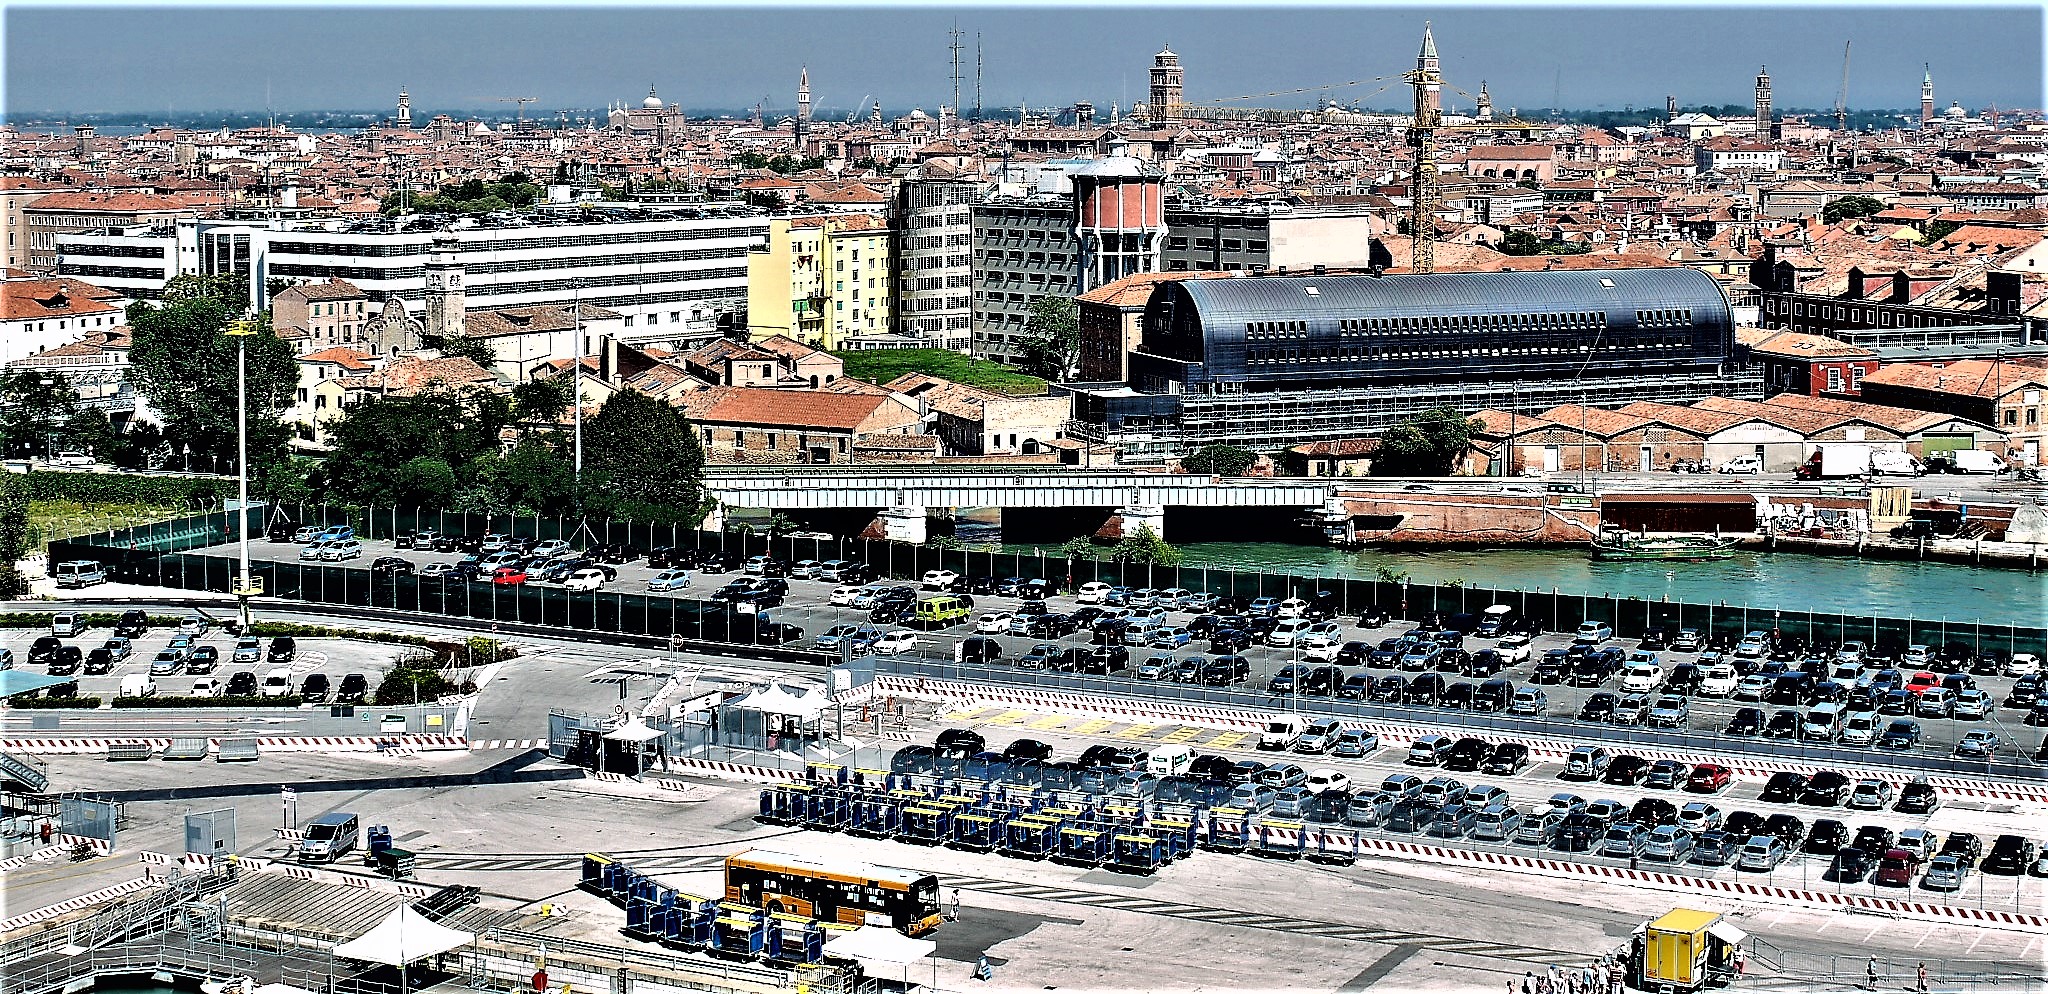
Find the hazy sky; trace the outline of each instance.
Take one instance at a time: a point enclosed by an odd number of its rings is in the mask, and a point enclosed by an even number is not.
[[[1938,104],[2042,108],[2043,12],[2036,6],[1641,7],[1591,6],[1120,7],[522,7],[26,7],[10,4],[4,16],[6,111],[260,110],[268,104],[280,110],[384,108],[406,84],[418,109],[499,107],[499,96],[538,96],[529,113],[641,99],[650,85],[689,108],[791,107],[799,65],[807,62],[820,112],[878,97],[892,112],[951,101],[947,32],[956,18],[964,33],[962,102],[971,109],[975,33],[982,35],[984,108],[1055,106],[1092,98],[1101,110],[1143,99],[1150,56],[1166,43],[1183,56],[1190,102],[1393,75],[1412,67],[1425,17],[1433,20],[1447,83],[1470,94],[1487,78],[1497,107],[1549,108],[1555,92],[1566,108],[1660,106],[1668,92],[1685,104],[1749,103],[1756,66],[1768,63],[1778,106],[1832,107],[1840,81],[1843,41],[1854,40],[1848,102],[1857,107],[1916,107],[1923,62],[1932,64]],[[1406,96],[1374,83],[1326,91],[1341,100],[1399,107]],[[1269,106],[1305,107],[1317,94],[1266,97]],[[1469,98],[1447,88],[1449,101],[1469,107]]]

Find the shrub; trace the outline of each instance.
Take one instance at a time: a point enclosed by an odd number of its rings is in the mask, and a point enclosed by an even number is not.
[[[263,697],[255,694],[215,697],[171,696],[137,697],[116,697],[112,706],[118,709],[160,709],[234,707],[295,708],[304,702],[302,696]]]
[[[10,708],[21,710],[46,709],[97,709],[102,705],[102,699],[96,696],[79,697],[73,696],[64,697],[41,697],[17,698],[8,702]]]
[[[408,705],[416,702],[429,703],[452,691],[454,687],[439,670],[430,666],[408,665],[402,663],[388,672],[378,686],[373,697],[373,703],[380,705]]]

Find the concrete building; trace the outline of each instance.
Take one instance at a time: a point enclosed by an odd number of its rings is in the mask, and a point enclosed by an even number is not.
[[[1164,188],[1160,174],[1145,163],[1131,156],[1114,155],[1086,163],[1072,171],[1075,210],[1074,233],[1080,248],[1080,288],[1083,292],[1130,275],[1161,270],[1161,244],[1165,231]]]
[[[508,383],[518,383],[541,376],[562,363],[604,353],[607,343],[617,337],[623,328],[623,314],[585,303],[581,306],[541,305],[460,311],[457,337],[482,341],[492,349],[496,360],[489,369]],[[433,296],[429,296],[429,312],[433,311]]]
[[[907,404],[886,393],[848,393],[732,387],[716,387],[685,396],[683,405],[691,422],[700,430],[708,462],[731,464],[848,464],[856,446],[883,435],[917,435],[921,416]]]
[[[1371,238],[1391,232],[1388,221],[1364,206],[1304,207],[1279,203],[1257,204],[1215,204],[1183,203],[1167,205],[1167,230],[1161,251],[1163,272],[1233,271],[1268,273],[1312,271],[1317,265],[1333,268],[1364,268],[1370,265]]]
[[[884,335],[894,331],[893,278],[895,240],[882,215],[855,213],[775,220],[769,224],[766,240],[748,256],[748,335],[755,340],[781,335],[827,350],[840,350],[849,339]]]
[[[59,237],[76,233],[167,226],[179,218],[196,217],[203,209],[181,198],[164,197],[149,193],[64,191],[49,193],[23,205],[20,210],[28,236],[26,267],[36,272],[54,272],[60,263]]]
[[[899,184],[896,216],[899,234],[897,253],[897,333],[922,344],[965,351],[971,347],[973,323],[972,272],[972,207],[982,185],[973,180],[944,178],[910,178]]]
[[[7,269],[28,269],[30,236],[23,207],[52,192],[63,188],[58,184],[23,176],[0,177],[0,231],[4,231],[4,252],[0,252]]]
[[[1374,434],[1407,416],[1441,405],[1460,409],[1541,410],[1562,403],[1644,400],[1685,403],[1717,394],[1755,399],[1762,391],[1732,361],[1733,323],[1726,298],[1711,278],[1693,269],[1673,268],[1371,276],[1306,276],[1172,281],[1159,285],[1146,307],[1140,346],[1130,354],[1126,382],[1068,384],[1089,439],[1120,445],[1132,456],[1170,455],[1218,442],[1261,449]]]
[[[1466,154],[1465,174],[1472,178],[1518,181],[1532,180],[1539,183],[1549,183],[1555,179],[1556,145],[1485,144],[1472,147]]]
[[[1016,343],[1025,335],[1031,306],[1047,295],[1073,297],[1077,291],[1081,247],[1074,233],[1074,198],[1066,194],[1036,194],[1028,196],[984,199],[971,206],[974,337],[974,354],[1006,363],[1017,359]]]
[[[366,293],[344,280],[332,279],[326,281],[297,284],[271,297],[272,326],[279,337],[291,342],[300,354],[342,346],[354,348],[365,346],[361,332],[374,313]]]
[[[104,333],[125,325],[126,300],[117,293],[73,278],[28,277],[0,279],[0,364],[6,364],[77,341],[94,333]]]
[[[69,235],[64,240],[64,266],[82,273],[95,266],[120,267],[125,275],[117,284],[148,296],[162,289],[155,275],[178,272],[245,274],[255,307],[268,306],[266,281],[279,277],[296,281],[343,279],[360,288],[374,305],[397,298],[414,307],[426,297],[429,270],[437,265],[445,276],[460,266],[465,307],[568,305],[578,300],[622,314],[622,336],[636,343],[684,347],[719,335],[746,305],[748,251],[765,240],[770,218],[761,210],[730,205],[643,205],[583,211],[538,211],[511,221],[483,220],[444,230],[437,219],[420,217],[275,222],[232,218],[160,225],[124,234]],[[436,234],[452,238],[452,259],[430,260]],[[137,253],[162,251],[139,261]]]
[[[1752,362],[1761,366],[1766,398],[1789,391],[1809,395],[1858,396],[1863,378],[1880,367],[1882,362],[1873,350],[1820,335],[1745,329],[1753,340],[1746,343]]]
[[[942,441],[941,456],[1032,456],[1050,453],[1050,444],[1062,437],[1064,426],[1071,414],[1071,398],[1062,395],[1012,396],[913,372],[884,384],[884,388],[915,403],[920,414],[932,419],[934,431]]]

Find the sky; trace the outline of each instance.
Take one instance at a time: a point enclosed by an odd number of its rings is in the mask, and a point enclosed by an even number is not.
[[[974,43],[981,36],[983,108],[1052,107],[1092,99],[1101,113],[1144,99],[1151,56],[1166,44],[1182,56],[1189,103],[1392,76],[1413,67],[1425,18],[1433,21],[1451,106],[1469,106],[1484,77],[1498,109],[1659,107],[1668,93],[1684,104],[1749,104],[1758,65],[1769,65],[1777,107],[1833,107],[1841,80],[1843,42],[1853,41],[1847,102],[1853,107],[1917,107],[1923,63],[1931,64],[1939,106],[2043,108],[2043,13],[2039,6],[1554,6],[1364,5],[1299,7],[1145,6],[874,7],[292,6],[26,6],[11,2],[4,13],[5,112],[387,109],[403,85],[419,109],[511,109],[497,97],[536,96],[528,113],[639,102],[653,85],[664,99],[694,110],[792,106],[799,67],[807,64],[820,117],[878,98],[891,113],[952,102],[948,32],[957,20],[962,37],[962,104],[972,109]],[[1380,82],[1233,101],[1232,105],[1303,107],[1322,95],[1392,109],[1409,98]]]

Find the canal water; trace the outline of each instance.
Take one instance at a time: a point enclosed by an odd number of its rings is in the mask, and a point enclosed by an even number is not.
[[[1468,585],[1709,604],[1743,605],[1856,615],[1973,622],[2038,627],[2048,623],[2048,575],[2013,569],[1740,550],[1732,559],[1706,563],[1600,562],[1581,548],[1472,550],[1378,549],[1352,550],[1320,545],[1279,542],[1187,542],[1168,537],[1184,555],[1184,565],[1274,573],[1364,579],[1404,578],[1415,583]],[[956,537],[968,544],[1001,542],[1000,516],[986,509],[975,509],[956,518]],[[1006,551],[1031,553],[1035,546],[1008,543]]]

